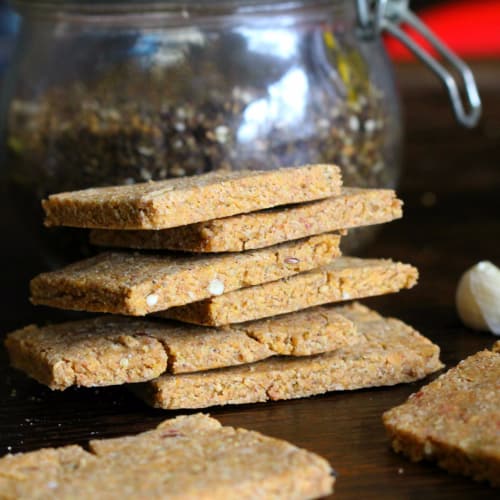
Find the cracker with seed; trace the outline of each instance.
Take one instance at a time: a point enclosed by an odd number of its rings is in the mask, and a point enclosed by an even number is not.
[[[59,270],[40,275],[31,281],[31,301],[36,304],[68,309],[121,314],[139,316],[200,300],[234,290],[278,279],[312,269],[327,263],[340,254],[339,246],[340,236],[333,234],[326,234],[254,251],[221,255],[199,256],[154,255],[131,253],[106,253],[76,263]]]
[[[327,461],[315,454],[299,448],[285,441],[269,437],[254,431],[223,426],[216,420],[200,413],[164,421],[155,429],[138,435],[89,442],[89,452],[77,445],[54,449],[49,448],[27,453],[3,456],[0,460],[0,491],[5,498],[28,499],[39,498],[85,500],[90,498],[109,499],[206,499],[237,498],[298,500],[318,498],[332,493],[335,479],[332,468]]]
[[[413,395],[403,404],[386,412],[383,417],[384,424],[390,437],[393,449],[409,457],[412,461],[431,460],[450,472],[470,476],[476,480],[487,480],[494,486],[500,486],[500,353],[498,344],[493,351],[483,351],[467,358]]]
[[[261,248],[284,242],[322,233],[387,222],[402,217],[402,203],[392,190],[348,188],[343,188],[340,195],[322,200],[280,208],[208,221],[175,228],[153,231],[144,230],[134,231],[93,230],[90,235],[91,244],[100,246],[142,249],[165,249],[196,252],[234,252]]]
[[[332,165],[310,165],[301,167],[262,171],[246,171],[216,172],[195,176],[129,185],[98,188],[55,194],[42,202],[46,217],[45,226],[68,226],[86,228],[119,229],[164,229],[268,208],[276,206],[320,199],[339,194],[341,183],[340,169]]]
[[[132,318],[107,316],[43,327],[29,326],[8,335],[5,342],[12,365],[53,389],[63,390],[73,385],[90,387],[142,382],[153,379],[164,373],[188,373],[255,362],[276,355],[305,356],[333,350],[356,343],[360,337],[352,322],[329,308],[318,308],[275,318],[217,329],[193,326],[163,321],[141,320]]]
[[[190,323],[212,326],[216,326],[247,321],[295,311],[306,308],[327,303],[397,292],[405,288],[411,288],[417,283],[418,271],[410,265],[379,259],[363,259],[347,257],[340,257],[321,268],[280,280],[227,293],[220,296],[157,313],[163,317],[171,318]]]
[[[320,394],[330,391],[350,390],[370,387],[391,385],[418,380],[442,367],[439,357],[439,348],[409,326],[398,320],[383,318],[375,312],[359,304],[355,303],[347,306],[336,308],[337,312],[351,320],[362,337],[361,341],[353,345],[328,353],[299,358],[280,357],[241,366],[188,374],[164,375],[150,382],[129,387],[152,406],[167,409],[201,408],[219,405],[250,403],[299,398]]]

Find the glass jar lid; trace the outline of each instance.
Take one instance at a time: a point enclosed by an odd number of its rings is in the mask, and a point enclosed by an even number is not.
[[[125,13],[171,11],[209,11],[213,12],[222,11],[267,11],[286,10],[298,8],[308,5],[335,4],[344,3],[349,0],[203,0],[90,0],[11,0],[11,6],[24,13],[29,9],[31,14],[33,9],[43,12],[53,11],[79,13],[86,14]]]

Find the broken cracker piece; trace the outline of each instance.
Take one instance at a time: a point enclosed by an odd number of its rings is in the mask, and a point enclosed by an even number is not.
[[[28,453],[4,456],[0,461],[0,492],[8,498],[23,500],[37,498],[84,500],[93,499],[153,499],[168,498],[172,500],[197,499],[216,500],[227,498],[302,500],[318,498],[332,493],[334,481],[332,468],[327,461],[315,454],[299,448],[285,441],[269,437],[254,431],[223,426],[216,420],[200,413],[164,421],[155,429],[138,435],[112,439],[90,441],[89,452],[78,446],[54,449],[43,449]]]
[[[469,476],[478,481],[487,480],[494,486],[500,486],[500,352],[483,351],[467,358],[410,397],[407,402],[386,412],[382,418],[391,440],[393,449],[409,457],[412,461],[431,460],[450,472]]]
[[[439,348],[406,324],[393,318],[386,318],[357,303],[333,309],[351,320],[362,337],[361,341],[353,345],[328,353],[299,358],[280,357],[241,366],[180,375],[164,375],[150,382],[129,387],[152,406],[165,409],[202,408],[219,405],[252,403],[306,397],[331,391],[348,390],[397,384],[420,379],[442,367],[439,357]]]
[[[13,366],[53,389],[63,390],[73,385],[90,387],[142,382],[153,379],[164,373],[187,373],[254,362],[276,355],[304,356],[328,351],[356,343],[360,337],[352,322],[329,308],[318,308],[275,318],[217,329],[187,325],[165,321],[141,320],[125,317],[109,316],[42,327],[30,326],[7,335],[5,343]]]

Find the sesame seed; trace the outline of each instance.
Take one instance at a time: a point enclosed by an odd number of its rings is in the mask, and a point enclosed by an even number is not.
[[[425,441],[424,446],[424,454],[427,456],[431,456],[433,453],[433,446],[429,441]]]
[[[351,297],[350,293],[346,292],[342,292],[342,299],[345,300],[349,300]]]
[[[152,148],[144,146],[139,146],[137,149],[140,154],[144,156],[153,156],[155,152],[156,151]]]
[[[360,127],[360,123],[358,118],[355,116],[351,116],[349,119],[348,123],[349,127],[352,131],[358,131]]]
[[[149,307],[153,307],[157,304],[159,300],[159,296],[156,294],[151,294],[147,296],[146,301],[146,302]]]
[[[287,264],[296,264],[300,262],[301,261],[297,258],[293,257],[288,257],[283,261]]]
[[[218,296],[223,294],[225,289],[224,284],[223,282],[217,279],[213,279],[209,284],[208,288],[208,292],[212,295]]]
[[[369,119],[364,122],[364,128],[367,133],[373,133],[377,127],[377,125],[376,121],[372,119]]]
[[[186,175],[186,172],[182,167],[174,166],[171,170],[170,172],[173,176],[178,177],[180,177]]]
[[[141,168],[140,171],[140,175],[142,179],[146,181],[150,181],[152,179],[152,175],[150,171],[146,170],[145,168]]]
[[[228,127],[221,125],[216,127],[214,131],[215,133],[216,138],[218,142],[223,143],[227,142],[229,131]]]
[[[329,120],[325,118],[320,118],[317,123],[318,127],[322,129],[326,129],[330,127],[330,122]]]
[[[127,368],[129,365],[129,360],[126,358],[122,358],[120,361],[120,367],[125,368]]]

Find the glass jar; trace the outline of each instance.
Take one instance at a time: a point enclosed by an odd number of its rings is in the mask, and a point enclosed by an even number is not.
[[[34,235],[41,233],[40,199],[51,193],[95,186],[132,183],[189,175],[220,169],[268,169],[312,163],[336,163],[342,167],[345,185],[368,187],[396,187],[400,167],[401,121],[391,66],[379,37],[358,37],[358,15],[355,2],[348,0],[240,0],[198,1],[152,0],[146,4],[135,1],[94,1],[20,0],[13,3],[23,18],[16,60],[10,72],[1,108],[5,173],[13,200]],[[356,247],[369,235],[365,231],[350,239],[350,248]]]

